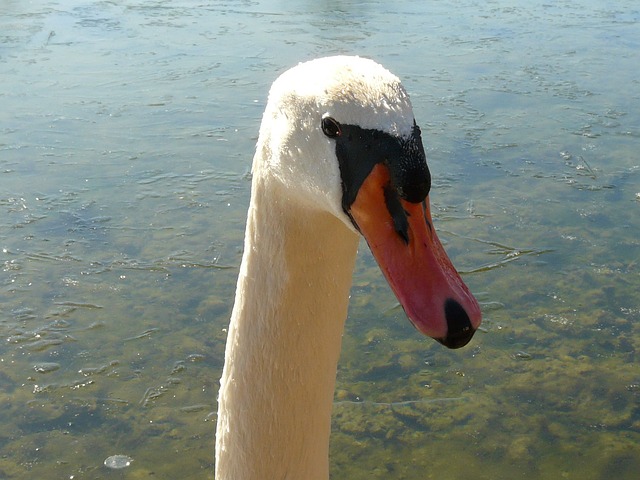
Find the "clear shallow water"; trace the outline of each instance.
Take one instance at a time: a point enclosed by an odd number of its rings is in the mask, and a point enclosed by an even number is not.
[[[363,251],[358,262],[338,379],[332,441],[332,478],[635,479],[640,468],[639,265],[640,160],[639,9],[634,3],[562,2],[539,6],[525,2],[293,2],[4,2],[0,10],[0,237],[2,265],[0,299],[0,478],[211,478],[217,383],[240,253],[249,186],[247,173],[268,88],[279,72],[304,59],[340,52],[374,57],[401,77],[411,94],[435,181],[432,199],[438,228],[451,256],[484,306],[485,326],[467,349],[451,352],[417,334],[407,322],[369,255]],[[102,462],[115,454],[133,458],[129,468],[109,470]]]

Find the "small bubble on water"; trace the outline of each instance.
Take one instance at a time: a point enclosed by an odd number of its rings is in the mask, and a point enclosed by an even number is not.
[[[105,459],[104,464],[107,467],[113,469],[122,469],[130,466],[133,461],[131,457],[124,455],[114,455]]]

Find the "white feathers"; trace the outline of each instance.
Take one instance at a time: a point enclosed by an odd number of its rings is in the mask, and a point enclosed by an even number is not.
[[[341,122],[367,128],[374,128],[401,136],[409,135],[413,124],[411,104],[408,96],[397,77],[373,60],[357,57],[337,56],[324,58],[302,63],[283,74],[272,86],[269,97],[269,103],[275,104],[283,111],[298,118],[308,117],[308,115],[329,114]]]
[[[263,118],[253,169],[254,175],[260,177],[265,181],[279,181],[287,191],[287,195],[293,195],[309,208],[318,208],[329,212],[342,219],[350,229],[352,225],[341,209],[341,183],[334,143],[324,135],[320,127],[323,116],[329,115],[341,123],[384,131],[402,137],[411,135],[414,120],[410,100],[399,79],[374,61],[358,57],[337,56],[324,58],[302,63],[282,74],[273,84]]]
[[[301,64],[286,72],[273,84],[263,118],[253,165],[253,181],[244,252],[225,352],[225,365],[221,382],[216,440],[216,480],[263,480],[267,479],[328,480],[328,450],[333,392],[353,267],[359,239],[341,204],[342,186],[334,142],[322,132],[322,117],[328,113],[340,123],[381,130],[401,136],[409,136],[414,120],[409,99],[398,78],[373,61],[355,57],[330,57]]]

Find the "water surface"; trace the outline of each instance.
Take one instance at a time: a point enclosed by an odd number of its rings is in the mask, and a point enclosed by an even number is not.
[[[302,60],[337,53],[359,54],[378,60],[402,78],[411,95],[434,179],[433,211],[448,252],[483,305],[484,325],[468,348],[450,352],[411,328],[369,254],[363,248],[357,264],[334,408],[331,469],[333,479],[635,479],[640,468],[640,326],[640,219],[640,80],[640,10],[634,2],[477,2],[361,1],[283,2],[53,1],[5,1],[0,8],[0,236],[2,268],[0,298],[0,477],[10,479],[213,478],[213,440],[217,390],[248,202],[250,162],[269,85],[280,72]],[[133,459],[125,469],[107,468],[103,462],[116,454]]]

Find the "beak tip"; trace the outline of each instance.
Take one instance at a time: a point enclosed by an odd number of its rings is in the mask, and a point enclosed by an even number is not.
[[[440,343],[445,346],[451,349],[456,349],[461,348],[467,345],[470,341],[475,333],[476,330],[470,328],[463,332],[459,332],[455,334],[448,333],[445,338],[441,338],[435,339]]]
[[[447,324],[447,333],[445,337],[436,339],[441,343],[449,348],[454,349],[460,348],[468,344],[474,335],[476,330],[467,312],[459,302],[451,298],[446,300],[445,305],[445,316]]]

